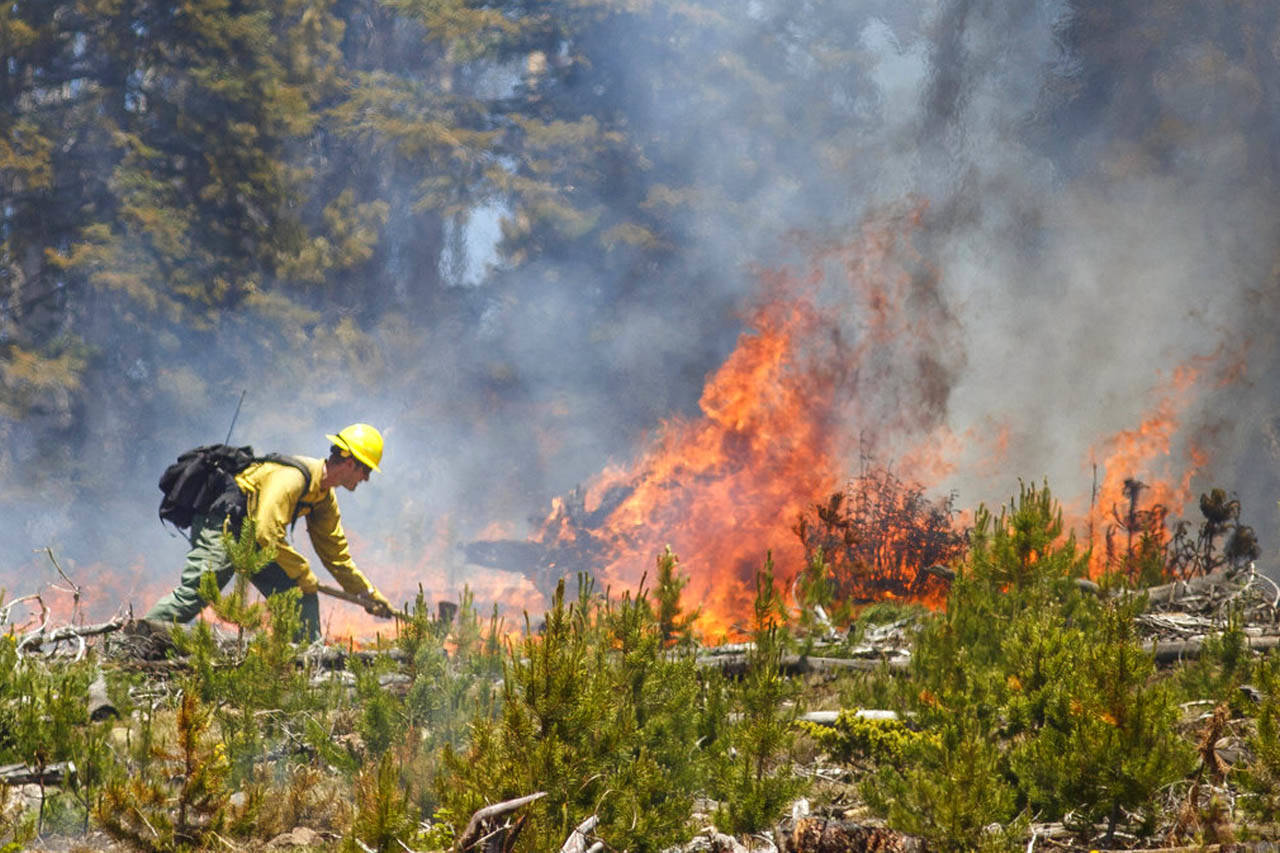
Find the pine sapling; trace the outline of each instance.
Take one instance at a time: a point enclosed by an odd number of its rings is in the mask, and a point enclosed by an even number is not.
[[[728,759],[722,784],[724,804],[720,814],[725,828],[737,833],[755,832],[772,825],[792,798],[804,789],[804,782],[793,774],[790,758],[795,739],[792,724],[801,711],[798,685],[786,678],[781,670],[782,657],[789,642],[785,607],[775,584],[773,559],[770,553],[756,577],[756,593],[753,604],[752,648],[748,653],[747,668],[736,694],[741,710],[741,720],[730,729],[730,741],[737,755]]]
[[[678,558],[668,545],[657,559],[657,586],[653,594],[658,603],[657,617],[663,643],[669,645],[673,643],[687,643],[692,641],[692,625],[699,613],[698,609],[688,613],[684,612],[681,603],[681,595],[688,582],[688,577],[677,574]]]

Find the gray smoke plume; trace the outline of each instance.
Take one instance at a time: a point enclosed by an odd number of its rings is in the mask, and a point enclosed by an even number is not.
[[[646,35],[595,70],[624,102],[639,138],[709,185],[751,174],[732,196],[710,195],[687,223],[694,240],[681,275],[637,282],[602,279],[587,259],[547,260],[485,275],[501,204],[459,221],[449,257],[454,284],[429,307],[391,319],[378,331],[373,381],[341,375],[323,357],[321,342],[282,341],[263,346],[262,375],[226,376],[243,339],[261,333],[251,322],[230,318],[207,357],[181,373],[158,376],[143,354],[129,364],[141,383],[186,381],[193,386],[188,408],[173,423],[134,423],[127,401],[104,400],[89,426],[95,445],[129,460],[109,502],[89,502],[73,488],[49,487],[49,501],[4,520],[8,549],[0,584],[12,596],[54,579],[46,557],[33,549],[54,546],[69,566],[115,565],[152,593],[175,579],[183,548],[154,522],[155,478],[183,448],[223,438],[242,386],[250,389],[232,439],[261,449],[324,455],[323,435],[355,419],[386,430],[385,473],[355,495],[340,496],[357,559],[381,585],[410,596],[423,576],[439,597],[481,580],[455,546],[485,534],[521,538],[553,499],[643,449],[646,437],[670,417],[695,417],[704,378],[725,360],[759,291],[758,270],[811,268],[814,247],[843,241],[906,210],[919,210],[912,237],[924,286],[909,300],[899,341],[879,349],[863,370],[847,423],[850,475],[856,470],[860,434],[889,460],[944,426],[956,438],[950,472],[926,486],[956,493],[959,506],[1004,502],[1020,480],[1046,480],[1063,499],[1085,505],[1109,436],[1135,428],[1168,397],[1177,423],[1169,451],[1131,477],[1178,479],[1193,447],[1205,456],[1191,484],[1237,492],[1273,566],[1280,411],[1276,367],[1275,59],[1260,58],[1241,44],[1250,28],[1274,35],[1275,24],[1204,2],[1180,21],[1155,17],[1158,1],[1116,10],[1106,1],[707,4],[723,17],[704,33],[655,13],[629,22]],[[831,280],[818,281],[813,298],[831,307],[833,330],[853,344],[868,336],[868,305],[830,294]],[[271,347],[320,348],[305,375],[271,376]],[[107,330],[101,344],[147,349],[147,330]],[[481,581],[482,596],[525,595],[519,577]],[[1188,390],[1174,392],[1175,370],[1192,365],[1199,372]],[[676,62],[639,52],[662,43],[685,51]],[[761,57],[761,68],[727,65],[727,56]]]

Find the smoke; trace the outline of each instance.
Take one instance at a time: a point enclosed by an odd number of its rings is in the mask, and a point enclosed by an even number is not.
[[[1022,480],[1046,479],[1061,497],[1085,506],[1109,436],[1135,427],[1167,396],[1177,368],[1194,365],[1198,378],[1175,405],[1179,424],[1168,454],[1131,476],[1176,478],[1203,452],[1192,489],[1221,485],[1238,493],[1272,565],[1280,407],[1276,401],[1274,142],[1275,98],[1245,50],[1225,35],[1251,23],[1204,2],[1199,26],[1188,31],[1172,14],[1150,35],[1102,2],[754,2],[705,4],[706,22],[658,11],[626,17],[629,36],[584,74],[625,112],[653,167],[699,186],[701,199],[683,223],[693,240],[677,266],[652,275],[628,266],[600,268],[596,258],[551,258],[482,276],[502,205],[486,206],[451,236],[453,285],[424,295],[403,258],[405,306],[385,315],[358,375],[345,368],[341,314],[326,307],[311,323],[228,316],[193,357],[159,331],[107,327],[96,341],[138,374],[138,395],[159,384],[185,402],[171,419],[136,421],[134,401],[101,399],[81,425],[114,473],[110,489],[59,483],[53,463],[44,505],[17,509],[0,523],[8,548],[0,583],[13,596],[55,579],[41,548],[53,545],[72,569],[109,565],[131,580],[135,609],[174,580],[184,547],[154,521],[158,473],[183,448],[224,438],[241,389],[249,389],[231,439],[266,450],[324,455],[323,435],[357,419],[380,426],[388,439],[383,475],[340,501],[358,560],[376,582],[404,596],[422,582],[442,597],[471,582],[492,598],[527,595],[525,583],[466,566],[456,545],[488,531],[519,538],[555,497],[629,457],[669,418],[696,415],[704,380],[730,353],[758,291],[760,269],[810,270],[820,247],[843,243],[866,226],[919,212],[906,323],[862,365],[844,429],[851,476],[866,440],[890,459],[923,441],[953,441],[945,475],[926,485],[967,505],[1004,502]],[[825,293],[821,276],[812,285],[846,345],[867,340],[870,305]],[[393,220],[388,242],[412,247],[412,235]]]

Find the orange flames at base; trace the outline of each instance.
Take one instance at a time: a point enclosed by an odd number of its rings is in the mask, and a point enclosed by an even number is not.
[[[806,547],[792,527],[839,488],[855,437],[892,444],[906,478],[927,484],[970,471],[1000,470],[1016,424],[999,423],[984,436],[958,435],[945,423],[944,360],[953,332],[944,309],[930,314],[934,274],[913,251],[908,240],[924,211],[920,209],[872,225],[851,245],[820,253],[806,277],[772,273],[761,276],[763,296],[734,352],[706,383],[697,418],[672,420],[634,464],[606,469],[586,490],[585,513],[606,515],[587,529],[563,504],[557,504],[533,542],[579,556],[607,584],[632,588],[666,545],[676,552],[689,579],[685,600],[701,610],[700,628],[706,636],[735,634],[751,610],[754,575],[771,552],[781,580],[796,576],[806,564]],[[1067,500],[1070,528],[1087,530],[1094,545],[1112,508],[1122,505],[1125,479],[1140,477],[1148,484],[1147,499],[1179,514],[1191,495],[1191,480],[1209,457],[1195,445],[1174,457],[1179,424],[1208,368],[1220,364],[1219,383],[1239,375],[1239,359],[1225,359],[1222,352],[1180,365],[1156,392],[1157,405],[1134,429],[1121,430],[1096,446],[1103,476],[1087,514]],[[945,600],[943,587],[919,583],[924,564],[888,556],[913,531],[884,528],[875,554],[866,555],[856,569],[865,573],[859,593],[884,599],[907,598],[940,607]],[[1093,572],[1102,571],[1103,549],[1093,548]],[[626,497],[612,506],[607,496],[622,493]],[[849,317],[863,324],[850,332]]]

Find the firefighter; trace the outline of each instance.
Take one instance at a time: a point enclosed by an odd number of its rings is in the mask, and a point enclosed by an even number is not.
[[[189,536],[191,544],[178,586],[154,605],[144,617],[148,622],[187,623],[196,617],[206,604],[198,592],[202,574],[213,571],[222,589],[235,573],[223,539],[224,529],[240,530],[239,517],[253,522],[259,546],[275,548],[275,558],[251,578],[264,597],[297,586],[301,592],[301,612],[304,635],[312,641],[319,637],[318,579],[305,558],[290,544],[288,536],[296,519],[305,518],[309,537],[321,561],[346,592],[362,597],[367,612],[389,619],[393,612],[387,599],[359,570],[350,555],[335,494],[337,486],[353,491],[380,467],[384,441],[377,428],[359,422],[325,438],[332,442],[328,458],[290,457],[307,469],[310,481],[297,466],[281,461],[257,461],[234,477],[239,494],[233,495],[231,512],[217,511],[193,519]]]

